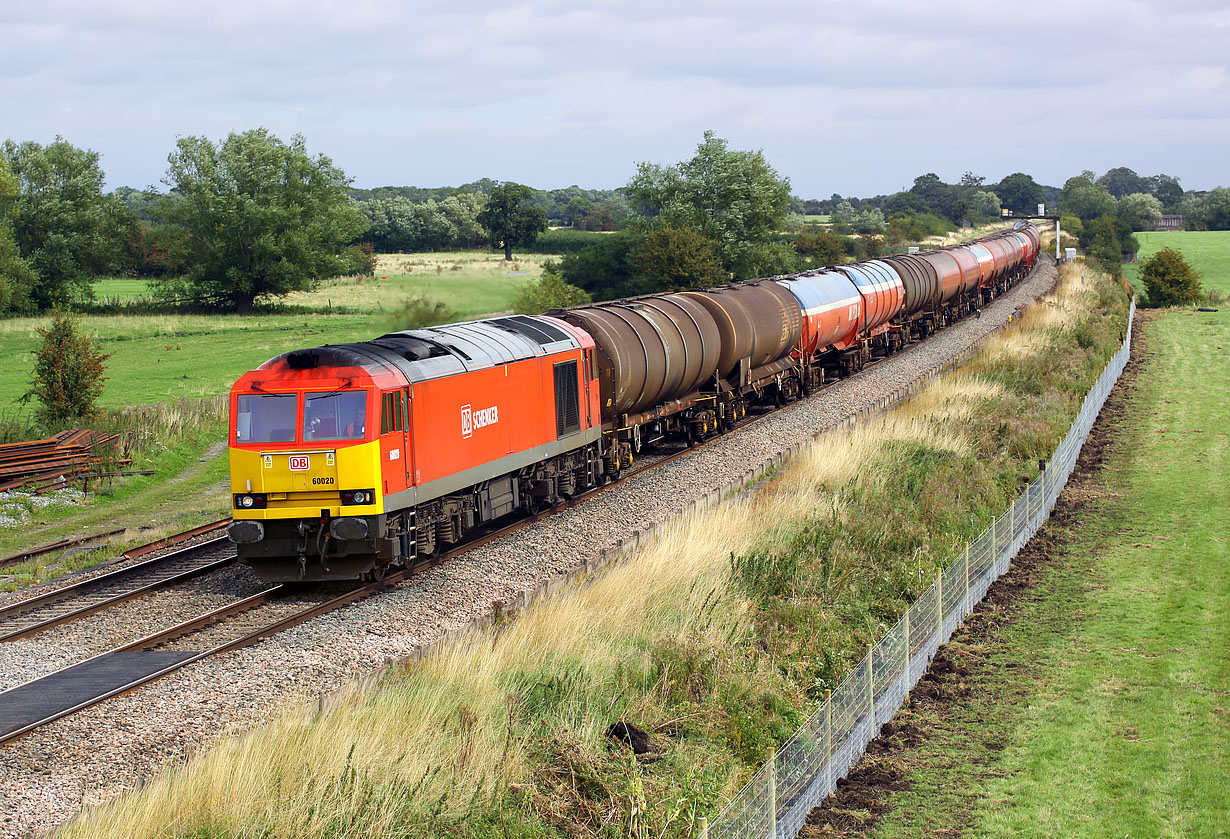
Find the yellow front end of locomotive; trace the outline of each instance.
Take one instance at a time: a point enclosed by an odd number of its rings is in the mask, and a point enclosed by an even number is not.
[[[319,518],[327,512],[328,517],[374,515],[383,512],[380,475],[380,442],[376,440],[342,447],[266,450],[231,446],[229,452],[233,514],[235,520],[262,520]]]

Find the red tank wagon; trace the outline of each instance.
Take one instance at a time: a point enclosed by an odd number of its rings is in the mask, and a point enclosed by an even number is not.
[[[234,522],[229,531],[242,560],[268,580],[321,580],[381,576],[386,568],[435,551],[437,544],[456,542],[468,529],[511,512],[546,505],[595,485],[602,477],[600,412],[592,340],[585,332],[554,318],[517,316],[390,334],[369,342],[319,347],[285,354],[244,375],[231,390],[230,457]]]

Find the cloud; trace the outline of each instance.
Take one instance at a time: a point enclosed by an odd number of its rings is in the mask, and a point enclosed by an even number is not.
[[[263,124],[282,137],[302,132],[313,150],[327,153],[362,185],[458,183],[489,175],[543,186],[623,184],[639,159],[671,163],[689,154],[705,129],[714,129],[736,147],[761,148],[800,195],[867,194],[900,188],[928,170],[951,180],[970,168],[994,179],[1021,169],[1054,183],[1085,167],[1102,170],[1118,165],[1177,174],[1190,189],[1218,183],[1230,112],[1226,51],[1230,11],[1218,2],[946,3],[792,1],[688,3],[638,0],[596,6],[562,2],[440,4],[321,0],[191,3],[50,0],[1,12],[0,94],[7,104],[5,132],[14,139],[50,140],[55,134],[101,152],[111,185],[157,182],[177,134],[224,135]]]

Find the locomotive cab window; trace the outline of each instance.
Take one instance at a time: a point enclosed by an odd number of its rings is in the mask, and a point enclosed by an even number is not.
[[[404,392],[399,392],[382,394],[381,430],[381,434],[404,430]]]
[[[366,395],[363,391],[342,393],[310,394],[305,395],[302,441],[307,442],[326,440],[358,440],[364,438],[366,421]]]
[[[237,401],[236,432],[236,443],[246,443],[289,442],[294,440],[297,399],[296,394],[266,394],[262,395],[239,395]]]

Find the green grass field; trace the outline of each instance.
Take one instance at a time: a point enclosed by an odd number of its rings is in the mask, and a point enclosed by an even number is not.
[[[984,646],[959,648],[955,654],[991,665],[963,683],[967,696],[950,716],[936,719],[924,709],[914,721],[932,729],[930,740],[902,758],[911,789],[888,798],[891,811],[877,827],[878,837],[929,836],[954,829],[968,836],[1226,837],[1230,818],[1230,549],[1226,408],[1230,393],[1225,350],[1230,334],[1227,312],[1205,313],[1177,309],[1159,313],[1143,325],[1147,354],[1097,480],[1101,486],[1076,522],[1061,532],[1067,540],[1009,625]],[[1230,250],[1230,235],[1156,234],[1164,244],[1196,244],[1188,256],[1220,282],[1218,249]]]
[[[299,314],[215,315],[88,315],[81,318],[84,329],[98,338],[104,351],[112,356],[105,362],[108,379],[99,404],[111,408],[225,394],[237,376],[279,353],[300,347],[366,339],[407,326],[397,320],[397,310],[409,299],[422,296],[443,303],[458,321],[508,309],[521,284],[540,276],[546,255],[519,256],[509,264],[500,255],[481,252],[457,253],[382,256],[376,278],[363,280],[348,278],[327,282],[315,291],[290,295],[284,302],[300,310]],[[0,356],[11,360],[0,371],[0,407],[12,410],[29,385],[38,328],[48,325],[48,317],[0,319]],[[96,283],[97,296],[133,300],[148,294],[143,280],[110,277]]]
[[[1170,247],[1181,251],[1192,266],[1201,276],[1200,281],[1205,288],[1219,291],[1224,294],[1230,293],[1230,231],[1186,231],[1182,232],[1143,232],[1135,234],[1141,245],[1137,264],[1125,266],[1128,278],[1139,288],[1140,265],[1161,248]]]

